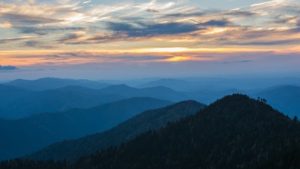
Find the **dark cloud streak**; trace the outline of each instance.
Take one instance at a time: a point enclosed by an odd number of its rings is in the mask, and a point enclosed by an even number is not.
[[[289,39],[285,40],[275,40],[265,41],[267,40],[263,41],[257,41],[241,42],[225,42],[224,44],[238,45],[247,46],[265,46],[282,45],[291,45],[300,44],[300,39]]]
[[[29,26],[26,26],[22,27],[14,27],[17,29],[22,33],[27,34],[33,34],[42,35],[46,35],[50,33],[57,32],[62,33],[60,32],[77,31],[85,30],[85,28],[81,27],[58,27],[60,26],[54,27],[55,26],[49,27],[37,27]]]
[[[0,44],[4,44],[14,42],[22,41],[30,39],[31,38],[25,37],[20,37],[18,38],[14,38],[0,39]]]
[[[11,71],[19,69],[18,68],[14,66],[4,66],[0,65],[0,71]]]
[[[135,25],[126,23],[117,23],[111,22],[109,23],[108,24],[108,28],[113,31],[119,33],[124,33],[128,35],[130,37],[139,37],[150,36],[165,35],[169,35],[187,33],[193,32],[198,30],[199,29],[197,25],[188,23],[163,23],[151,24],[139,23],[135,23]]]

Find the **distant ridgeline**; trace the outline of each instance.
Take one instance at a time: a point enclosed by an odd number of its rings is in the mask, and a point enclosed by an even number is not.
[[[293,120],[275,110],[270,106],[261,100],[255,100],[244,95],[234,94],[223,98],[217,101],[200,111],[196,114],[172,123],[157,130],[151,130],[140,135],[119,146],[109,148],[81,158],[73,163],[63,161],[59,162],[47,161],[15,160],[2,162],[0,168],[11,169],[120,169],[141,169],[145,168],[150,169],[300,169],[300,124],[297,119]]]
[[[250,95],[255,98],[260,97],[265,98],[270,105],[276,109],[292,117],[300,115],[300,106],[299,102],[300,94],[300,86],[295,85],[281,85],[277,84],[273,86],[270,84],[263,87],[253,87],[249,90],[243,89],[247,86],[256,86],[250,82],[242,81],[243,85],[236,81],[231,80],[227,81],[223,79],[197,79],[200,81],[196,81],[169,79],[162,79],[157,81],[153,81],[142,85],[137,85],[134,87],[123,84],[112,85],[102,81],[80,80],[52,78],[43,78],[35,80],[24,80],[20,79],[5,83],[0,84],[0,91],[1,95],[0,102],[0,118],[9,119],[15,119],[27,117],[35,114],[64,111],[74,108],[89,108],[103,104],[134,97],[149,97],[176,102],[192,99],[204,103],[209,104],[221,97],[241,91]]]
[[[31,81],[29,80],[17,80],[4,84],[0,84],[0,91],[1,95],[0,102],[0,119],[17,119],[27,117],[36,114],[58,112],[69,110],[75,108],[89,108],[97,106],[101,104],[110,103],[115,101],[137,97],[149,97],[164,100],[175,102],[186,100],[188,97],[184,94],[165,87],[134,88],[126,85],[108,85],[97,82],[85,80],[55,79],[56,78],[45,78]]]

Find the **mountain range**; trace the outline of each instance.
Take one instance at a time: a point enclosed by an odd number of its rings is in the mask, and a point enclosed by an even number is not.
[[[299,102],[300,96],[300,87],[298,86],[291,85],[287,85],[283,86],[279,86],[273,87],[263,90],[255,95],[266,99],[269,104],[270,104],[280,111],[284,112],[285,113],[291,117],[295,116],[300,117],[300,100]]]
[[[56,112],[61,111],[65,111],[74,108],[90,108],[98,105],[129,98],[136,97],[149,97],[172,101],[181,101],[189,98],[184,94],[165,87],[136,88],[125,85],[112,85],[99,89],[95,89],[86,87],[76,86],[76,83],[71,86],[67,86],[59,88],[43,90],[34,90],[24,89],[24,87],[14,85],[12,86],[7,84],[3,85],[0,85],[1,98],[0,99],[0,118],[9,119],[16,119],[26,117],[35,114]],[[74,82],[67,80],[66,82],[63,80],[59,80],[51,79],[57,82],[56,86],[62,86]],[[39,85],[41,81],[43,82],[48,79],[40,79],[42,80],[31,81],[27,81],[33,86]],[[14,84],[16,82],[10,82]],[[47,84],[46,86],[43,88],[47,88]]]
[[[179,168],[189,169],[202,168],[214,168],[233,169],[242,168],[246,169],[273,168],[300,168],[300,122],[292,120],[275,110],[263,102],[263,100],[255,100],[243,95],[231,95],[217,101],[201,111],[196,115],[169,125],[161,130],[148,132],[125,144],[119,147],[100,152],[94,155],[83,158],[76,163],[74,168],[82,169],[89,168],[131,169],[150,168],[148,169],[170,168],[174,169]]]
[[[98,105],[132,97],[151,97],[176,102],[190,99],[198,101],[202,103],[209,104],[215,101],[216,99],[236,92],[248,94],[254,97],[261,97],[266,99],[268,103],[280,111],[285,113],[290,116],[299,116],[300,109],[298,99],[300,97],[299,86],[295,85],[277,85],[270,87],[263,87],[273,84],[278,84],[282,83],[270,79],[270,83],[268,80],[258,79],[260,83],[256,84],[250,79],[242,82],[237,79],[206,78],[200,79],[162,79],[151,81],[134,87],[123,84],[110,85],[111,81],[101,81],[79,80],[52,78],[43,78],[35,80],[24,80],[20,79],[0,85],[0,89],[2,96],[0,99],[0,118],[13,119],[20,118],[39,113],[63,111],[73,108],[89,108]],[[243,85],[245,88],[238,88]],[[122,83],[120,80],[118,83]]]
[[[265,103],[265,100],[254,100],[245,95],[235,94],[222,98],[200,111],[196,114],[170,124],[157,130],[148,131],[125,143],[119,146],[110,148],[85,157],[80,159],[76,162],[71,164],[64,162],[20,160],[5,161],[0,164],[0,168],[13,169],[24,169],[29,168],[40,169],[44,168],[67,169],[137,169],[143,168],[152,169],[168,168],[177,169],[177,168],[192,169],[198,168],[207,169],[219,168],[226,169],[296,169],[300,167],[300,122],[296,119],[292,120],[288,117],[275,110],[270,106]]]
[[[44,78],[33,80],[29,80],[19,79],[11,81],[12,82],[5,83],[5,85],[13,86],[19,88],[30,90],[34,90],[39,91],[55,89],[61,88],[69,86],[76,86],[89,88],[96,89],[100,89],[105,87],[109,85],[109,84],[101,82],[88,80],[79,80],[69,79],[53,78],[47,77],[49,78]]]
[[[136,137],[136,136],[150,130],[155,130],[160,128],[166,125],[171,122],[173,122],[194,114],[199,111],[206,106],[202,104],[194,101],[186,101],[178,103],[169,106],[157,109],[147,111],[143,112],[113,128],[109,130],[102,133],[92,135],[78,139],[74,140],[65,141],[56,143],[45,148],[31,155],[25,158],[31,159],[40,160],[69,160],[73,161],[79,159],[80,157],[88,155],[112,146],[117,146]]]
[[[87,135],[107,130],[146,110],[158,108],[171,104],[171,102],[167,101],[150,98],[132,98],[110,103],[87,109],[72,109],[64,112],[39,114],[24,118],[15,120],[0,120],[0,136],[1,140],[0,143],[0,159],[8,159],[13,158],[31,153],[48,145],[49,144],[67,139],[75,139]]]
[[[131,97],[149,97],[156,98],[173,101],[180,101],[184,100],[188,98],[188,96],[183,93],[175,91],[175,90],[162,86],[151,87],[145,88],[135,88],[124,84],[119,84],[121,85],[112,85],[104,88],[99,91],[110,95],[121,95],[121,96],[130,98]]]
[[[69,86],[61,88],[41,91],[33,91],[5,85],[0,85],[1,98],[0,99],[0,118],[11,119],[15,119],[41,113],[52,112],[64,111],[73,108],[89,108],[101,104],[107,103],[118,100],[122,99],[123,97],[119,95],[115,95],[102,93],[97,90],[83,87],[73,86]]]

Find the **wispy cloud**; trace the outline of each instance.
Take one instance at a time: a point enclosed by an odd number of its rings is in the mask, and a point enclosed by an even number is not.
[[[30,34],[45,35],[49,34],[53,35],[53,33],[62,33],[66,32],[75,31],[85,30],[85,28],[81,27],[68,27],[54,26],[42,27],[24,26],[21,26],[17,27],[14,28],[18,29],[21,33],[26,34]]]
[[[216,10],[212,11],[202,10],[187,3],[169,2],[160,2],[153,0],[153,1],[142,3],[125,2],[106,5],[96,5],[90,6],[91,1],[66,1],[59,3],[55,2],[49,3],[40,3],[37,1],[29,1],[21,2],[13,1],[9,3],[2,2],[0,9],[0,20],[4,22],[3,27],[19,30],[23,34],[36,34],[44,36],[51,32],[49,36],[53,36],[53,32],[56,36],[62,36],[58,39],[63,39],[68,36],[74,35],[79,31],[85,31],[87,35],[111,34],[111,40],[116,42],[117,38],[112,36],[118,36],[123,33],[129,37],[147,37],[152,36],[184,34],[188,35],[193,32],[213,27],[233,27],[240,28],[240,31],[259,28],[265,30],[272,28],[275,29],[283,26],[279,23],[288,23],[287,29],[295,29],[299,27],[298,22],[299,3],[293,1],[283,0],[274,0],[252,5],[247,8],[227,10]],[[122,36],[119,40],[125,40]],[[105,36],[106,41],[109,36]],[[61,35],[62,32],[67,35]],[[94,42],[102,42],[102,40]],[[90,39],[86,38],[87,42]]]
[[[23,62],[29,65],[33,62],[39,64],[56,64],[102,62],[116,61],[125,62],[183,61],[196,59],[208,61],[213,57],[196,58],[196,54],[202,55],[204,51],[220,51],[225,53],[233,50],[238,51],[268,51],[287,50],[288,53],[290,49],[299,51],[300,37],[300,3],[295,0],[273,0],[233,9],[224,9],[204,10],[187,1],[130,1],[99,3],[92,1],[69,0],[59,1],[54,0],[48,1],[25,1],[14,0],[0,2],[0,31],[4,36],[0,40],[1,50],[5,51],[28,50],[53,50],[53,53],[30,55],[24,54],[10,57],[11,62]],[[114,51],[109,54],[94,53],[95,50],[107,50]],[[180,53],[177,49],[186,49]],[[136,51],[143,51],[138,56]],[[74,50],[83,52],[75,54]],[[31,62],[25,60],[30,57]],[[158,52],[153,56],[154,50]]]
[[[41,17],[43,16],[38,16],[23,14],[5,13],[3,13],[1,17],[3,20],[7,20],[9,22],[14,25],[30,25],[45,24],[49,24],[54,23],[61,22],[61,20],[51,18]]]
[[[27,40],[32,38],[28,36],[22,36],[24,37],[12,38],[0,39],[0,44],[3,44],[16,42]]]

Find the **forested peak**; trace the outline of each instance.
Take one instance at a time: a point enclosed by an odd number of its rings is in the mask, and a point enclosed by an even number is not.
[[[268,105],[266,100],[262,98],[253,99],[246,95],[240,94],[233,94],[224,97],[218,100],[209,106],[205,109],[205,112],[209,112],[209,114],[213,114],[227,116],[231,118],[236,117],[240,120],[244,119],[240,117],[254,118],[257,120],[262,120],[262,119],[266,120],[270,120],[274,118],[281,119],[289,120],[288,118],[281,113],[274,109],[270,106]]]

